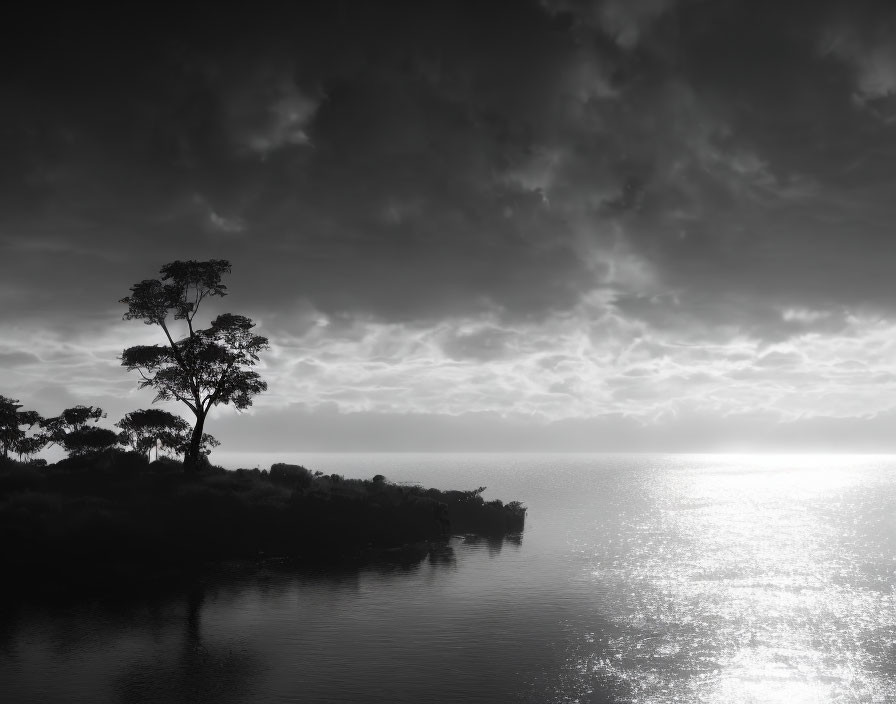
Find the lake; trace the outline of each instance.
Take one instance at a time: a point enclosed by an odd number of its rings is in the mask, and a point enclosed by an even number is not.
[[[896,457],[815,456],[442,454],[239,456],[216,453],[214,460],[229,466],[269,466],[272,461],[295,461],[311,468],[365,479],[382,473],[390,480],[446,488],[488,487],[484,497],[523,501],[529,508],[526,530],[519,539],[496,541],[458,538],[423,562],[326,573],[314,571],[223,574],[200,585],[161,594],[71,601],[49,605],[7,605],[0,619],[0,697],[5,702],[627,702],[642,704],[835,703],[896,702]]]

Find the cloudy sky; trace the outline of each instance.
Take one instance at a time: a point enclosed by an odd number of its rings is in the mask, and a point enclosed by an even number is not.
[[[220,450],[896,450],[896,10],[891,3],[761,0],[519,0],[304,3],[290,10],[258,2],[226,13],[213,3],[164,12],[154,5],[129,5],[95,15],[82,8],[43,12],[4,29],[0,122],[0,392],[48,415],[80,402],[105,407],[109,423],[153,400],[117,360],[124,346],[161,341],[153,328],[120,320],[129,287],[174,259],[227,258],[234,264],[227,297],[207,311],[248,314],[273,344],[260,369],[270,387],[249,413],[218,412],[207,428],[225,443]]]

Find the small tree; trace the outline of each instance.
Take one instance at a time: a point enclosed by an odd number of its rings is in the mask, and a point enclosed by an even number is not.
[[[116,426],[122,430],[122,440],[136,452],[146,455],[160,444],[165,447],[177,450],[188,445],[190,437],[190,424],[182,418],[166,411],[159,409],[140,409],[127,414]],[[158,450],[155,457],[158,458]]]
[[[104,428],[85,426],[67,434],[62,443],[71,456],[82,456],[96,454],[110,449],[119,443],[119,435],[110,429]]]
[[[21,437],[14,445],[14,449],[20,462],[25,461],[30,461],[32,457],[43,449],[47,445],[48,441],[45,435],[41,434]]]
[[[20,458],[23,454],[33,454],[42,449],[46,442],[42,440],[42,436],[28,436],[28,432],[35,426],[40,424],[43,419],[36,411],[22,411],[20,402],[0,395],[0,446],[4,458],[8,458],[10,450],[19,454]],[[25,452],[21,449],[35,447],[39,444],[41,445],[30,453]]]
[[[45,436],[49,443],[58,445],[73,455],[85,454],[95,447],[95,443],[100,441],[102,436],[90,433],[102,429],[92,428],[87,424],[91,421],[95,424],[107,415],[98,407],[78,405],[74,407],[66,409],[58,416],[41,420],[39,425],[46,431]],[[104,440],[109,440],[107,435]]]
[[[192,437],[191,427],[187,421],[176,415],[160,409],[141,409],[128,414],[115,425],[121,429],[119,440],[121,444],[128,445],[136,452],[147,456],[155,447],[157,460],[159,446],[169,449],[178,454],[184,454],[189,447]],[[203,433],[200,443],[200,456],[208,455],[212,448],[221,444],[211,434]]]
[[[167,341],[165,345],[142,345],[124,349],[121,359],[122,366],[141,375],[140,388],[153,388],[156,392],[155,401],[177,400],[185,404],[196,417],[189,442],[184,449],[184,465],[187,472],[197,471],[203,450],[204,423],[212,406],[233,404],[239,411],[251,406],[253,396],[265,390],[268,386],[252,368],[258,361],[259,352],[268,348],[268,339],[251,332],[255,325],[248,317],[231,314],[218,315],[205,330],[194,327],[194,320],[202,301],[209,297],[226,295],[226,287],[221,282],[222,275],[231,271],[230,263],[226,260],[192,261],[174,261],[161,267],[159,279],[145,280],[131,287],[131,295],[120,301],[129,307],[123,318],[141,320],[148,325],[159,325]],[[168,323],[169,316],[186,323],[186,336],[175,341]]]

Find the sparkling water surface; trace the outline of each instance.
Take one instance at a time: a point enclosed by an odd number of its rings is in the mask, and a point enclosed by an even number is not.
[[[526,530],[520,539],[501,541],[454,538],[446,549],[411,567],[386,566],[338,572],[271,572],[216,580],[181,592],[41,605],[6,604],[0,623],[0,690],[3,702],[596,702],[741,704],[767,702],[786,704],[896,702],[896,457],[810,456],[409,454],[369,455],[224,456],[215,457],[228,466],[267,466],[273,461],[294,461],[314,469],[365,478],[381,473],[392,481],[464,489],[488,486],[485,497],[524,501],[529,508]]]

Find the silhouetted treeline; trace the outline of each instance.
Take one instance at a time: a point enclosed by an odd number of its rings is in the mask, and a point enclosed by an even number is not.
[[[0,560],[28,580],[89,581],[92,575],[114,572],[135,573],[154,568],[189,568],[213,562],[278,558],[306,561],[372,560],[382,549],[415,546],[426,554],[428,543],[462,533],[500,535],[523,530],[525,510],[519,503],[484,502],[480,489],[473,491],[444,491],[392,484],[379,475],[370,480],[355,480],[310,471],[295,465],[276,464],[269,470],[226,470],[206,464],[199,474],[184,474],[181,463],[166,457],[149,463],[145,454],[112,449],[101,453],[71,457],[46,467],[0,458]]]
[[[184,455],[192,441],[193,429],[184,419],[162,409],[143,409],[130,412],[114,425],[119,431],[95,426],[108,415],[99,407],[79,405],[65,409],[57,416],[45,418],[35,411],[23,410],[19,401],[0,395],[0,455],[7,460],[14,453],[20,462],[27,461],[44,464],[42,460],[30,460],[33,456],[46,448],[54,445],[67,452],[70,458],[93,458],[99,461],[110,456],[110,451],[124,447],[148,456],[154,451],[158,460],[160,448],[176,456]],[[204,432],[198,440],[197,467],[207,465],[209,452],[220,443],[212,436]]]

